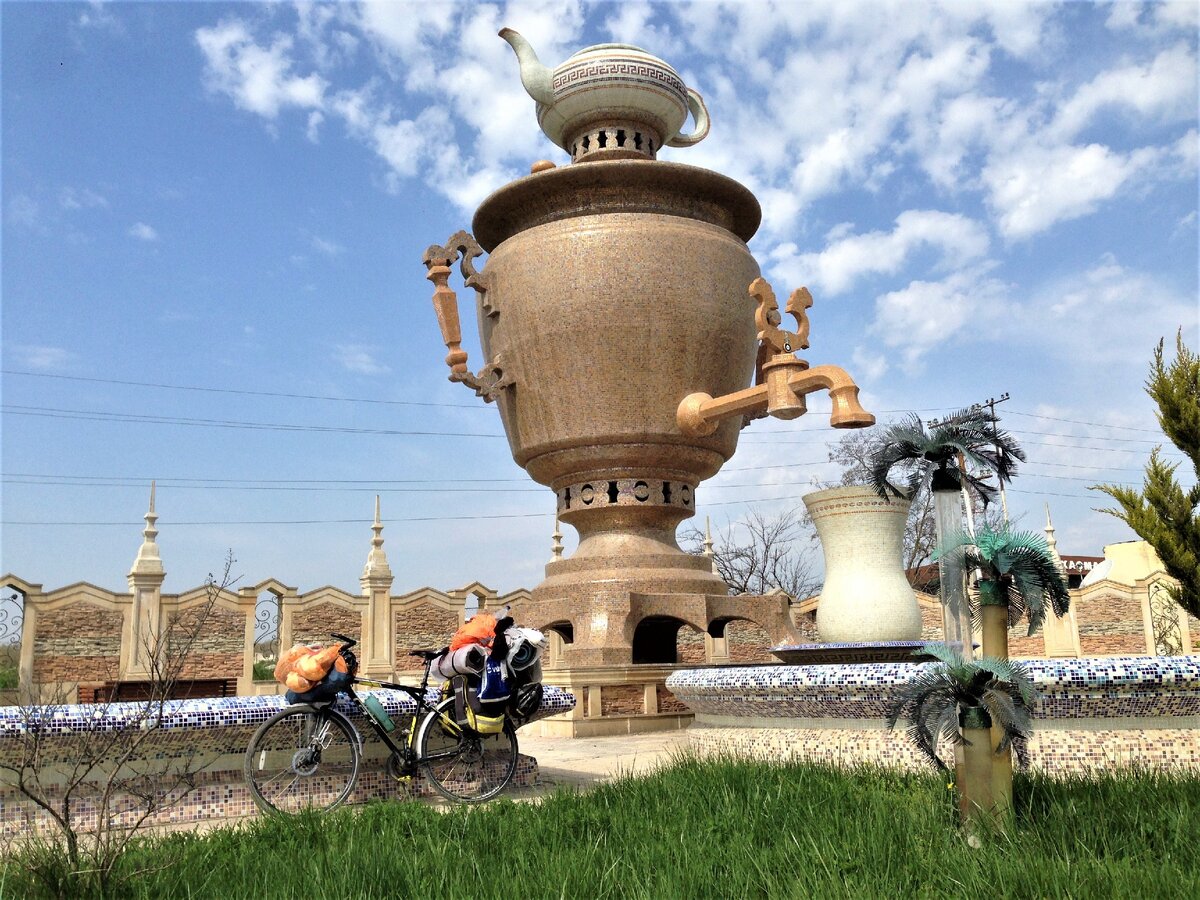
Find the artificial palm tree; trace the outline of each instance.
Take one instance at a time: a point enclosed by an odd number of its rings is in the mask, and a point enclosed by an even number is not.
[[[983,817],[1002,818],[1011,806],[1011,793],[997,792],[993,772],[996,753],[1008,756],[1009,747],[1015,748],[1020,763],[1027,763],[1027,740],[1032,731],[1031,711],[1035,696],[1033,684],[1028,672],[1018,663],[988,657],[965,662],[952,647],[937,643],[923,645],[914,655],[932,656],[938,661],[901,687],[887,714],[887,726],[893,730],[902,718],[908,722],[906,732],[920,752],[943,771],[950,770],[937,754],[937,743],[943,738],[962,754],[955,767],[960,813],[965,824]],[[997,740],[993,736],[993,728],[1000,734]]]
[[[977,575],[973,599],[980,612],[982,655],[1005,660],[1009,658],[1008,631],[1025,617],[1029,623],[1028,634],[1032,635],[1043,623],[1048,604],[1057,616],[1067,615],[1070,601],[1067,584],[1044,536],[1031,532],[1009,530],[1007,526],[997,529],[981,526],[973,536],[959,533],[938,550],[939,559],[949,559],[956,568],[974,570]],[[1002,802],[1012,800],[1012,762],[1010,753],[1000,751],[993,762],[993,795]],[[993,740],[1001,739],[999,729],[993,727]]]
[[[935,526],[939,545],[961,529],[963,513],[960,491],[978,495],[987,504],[995,495],[997,489],[971,472],[971,466],[994,473],[999,483],[1009,482],[1015,474],[1017,461],[1025,461],[1025,456],[1015,439],[997,427],[991,416],[979,406],[956,412],[942,422],[928,426],[914,413],[886,431],[879,450],[872,457],[869,481],[881,497],[914,495],[921,486],[928,486],[933,493],[935,506]],[[940,590],[943,607],[943,636],[948,641],[961,641],[964,656],[971,656],[971,629],[962,587],[962,570],[943,563],[940,567]],[[899,488],[888,479],[895,469],[907,474],[905,489]]]
[[[979,608],[982,631],[982,651],[985,656],[1008,659],[1008,629],[1027,617],[1029,635],[1034,634],[1044,621],[1048,604],[1059,617],[1067,614],[1070,602],[1067,584],[1044,536],[1031,532],[982,526],[972,535],[957,534],[938,550],[939,558],[952,558],[955,564],[976,571],[975,599]]]

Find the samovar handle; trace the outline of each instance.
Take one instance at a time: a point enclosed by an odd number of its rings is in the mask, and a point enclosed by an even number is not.
[[[466,284],[479,294],[484,311],[492,317],[499,313],[487,300],[487,273],[477,272],[473,260],[484,252],[472,235],[464,230],[454,234],[444,246],[432,245],[424,252],[423,261],[427,269],[427,277],[434,285],[433,304],[444,342],[449,352],[444,361],[451,368],[450,380],[464,383],[488,402],[495,400],[499,390],[512,384],[511,379],[505,376],[497,358],[473,375],[467,367],[468,354],[461,346],[462,336],[456,292],[447,285],[453,263],[461,257],[460,269]]]

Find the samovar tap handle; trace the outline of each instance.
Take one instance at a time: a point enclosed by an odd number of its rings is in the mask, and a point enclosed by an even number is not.
[[[448,351],[445,361],[451,370],[450,380],[464,383],[487,401],[494,401],[499,390],[512,384],[512,380],[504,374],[498,359],[494,360],[476,375],[471,374],[467,366],[468,354],[461,346],[462,336],[456,292],[448,285],[453,263],[461,257],[460,269],[467,286],[472,288],[482,297],[482,306],[487,316],[494,317],[500,313],[487,296],[487,274],[475,269],[473,261],[484,252],[472,236],[464,230],[453,235],[445,246],[431,245],[422,256],[427,270],[427,277],[434,285],[433,304],[443,339]]]

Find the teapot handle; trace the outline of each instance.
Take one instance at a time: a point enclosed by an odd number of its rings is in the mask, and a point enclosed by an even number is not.
[[[700,94],[692,88],[687,88],[688,108],[695,122],[696,127],[694,132],[688,135],[679,134],[671,138],[666,142],[668,146],[681,147],[694,145],[707,136],[710,127],[709,116],[706,106]]]

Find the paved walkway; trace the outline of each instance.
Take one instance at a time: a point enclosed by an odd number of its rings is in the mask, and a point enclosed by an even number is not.
[[[672,756],[686,750],[687,742],[684,730],[592,738],[542,737],[519,735],[520,751],[537,759],[540,773],[540,784],[531,793],[541,794],[559,787],[583,788],[626,775],[646,773],[670,761]]]

